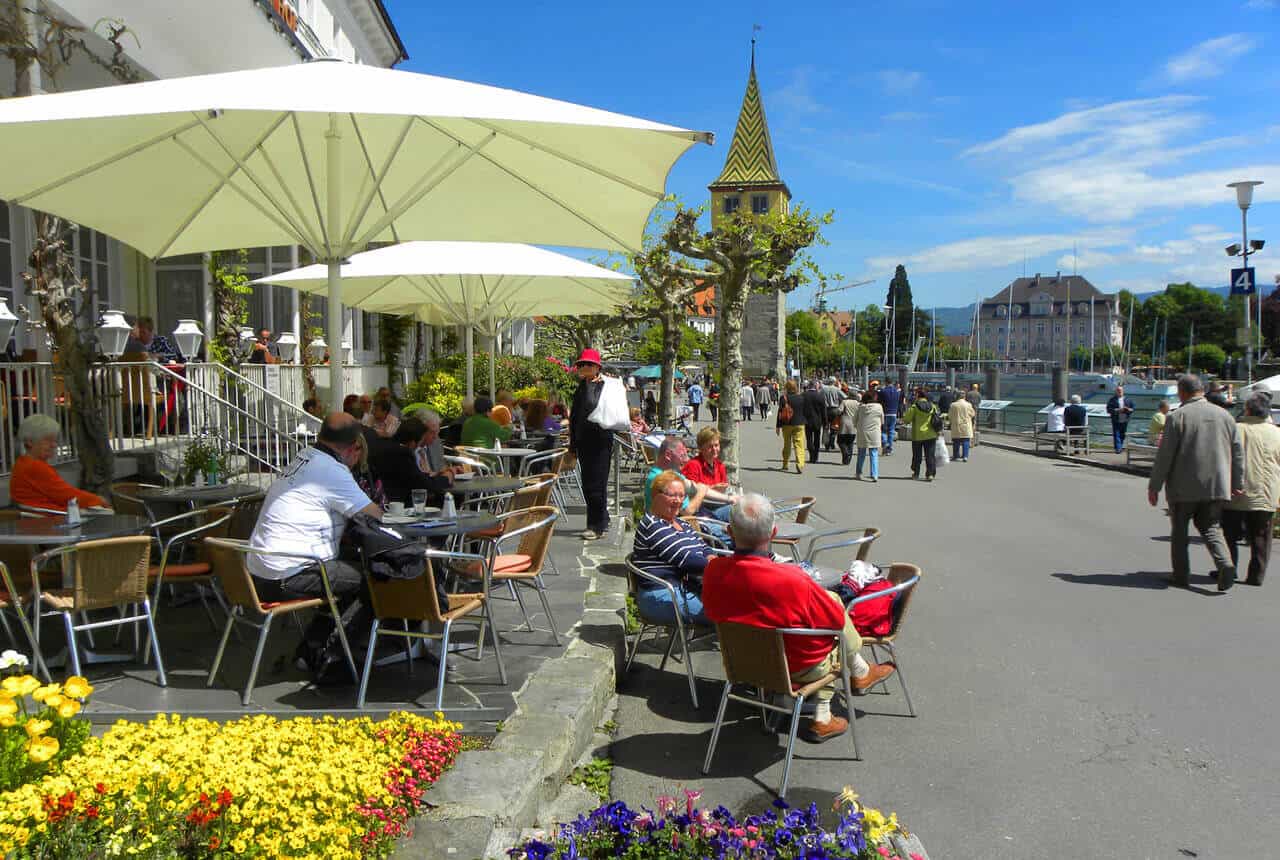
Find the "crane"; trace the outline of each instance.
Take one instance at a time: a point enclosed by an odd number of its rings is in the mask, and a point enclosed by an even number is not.
[[[841,286],[829,289],[825,282],[820,286],[815,296],[814,309],[814,313],[824,313],[826,310],[826,301],[825,296],[830,293],[840,292],[857,287],[867,285],[875,282],[874,279],[854,282]]]

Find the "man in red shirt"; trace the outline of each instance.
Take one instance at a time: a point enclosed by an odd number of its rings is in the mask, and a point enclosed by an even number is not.
[[[841,629],[854,653],[851,664],[854,688],[861,692],[884,680],[895,670],[893,663],[869,664],[857,651],[862,641],[838,597],[817,584],[799,566],[773,562],[768,548],[775,531],[773,506],[764,496],[747,493],[733,504],[729,527],[736,549],[733,555],[718,557],[708,562],[703,575],[702,599],[705,615],[713,622],[732,622],[764,628],[798,628]],[[817,680],[827,673],[838,670],[841,655],[830,637],[790,635],[783,637],[791,679],[797,686]],[[802,734],[810,742],[820,743],[843,734],[848,728],[848,720],[830,713],[834,687],[830,685],[815,693],[816,713]]]

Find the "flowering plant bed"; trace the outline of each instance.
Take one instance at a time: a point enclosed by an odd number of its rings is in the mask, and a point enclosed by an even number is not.
[[[162,715],[145,724],[119,721],[100,738],[88,738],[79,753],[51,761],[46,774],[0,795],[0,855],[37,858],[138,857],[375,857],[389,855],[396,838],[406,833],[408,820],[424,806],[423,792],[452,765],[462,745],[457,723],[400,712],[380,721],[294,718],[286,721],[257,715],[225,723]]]
[[[507,855],[518,860],[544,860],[614,858],[675,860],[681,858],[853,858],[860,860],[921,860],[920,854],[899,855],[893,846],[897,837],[907,835],[895,817],[858,803],[858,796],[847,787],[833,804],[840,818],[832,830],[822,828],[816,803],[803,810],[790,808],[781,800],[774,801],[774,809],[738,820],[722,806],[709,811],[695,806],[702,792],[686,791],[683,809],[673,797],[657,797],[657,810],[631,810],[623,802],[608,803],[564,826],[549,840],[534,838],[510,850]]]

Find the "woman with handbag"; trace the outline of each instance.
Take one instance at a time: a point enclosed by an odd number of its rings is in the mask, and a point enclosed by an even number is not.
[[[574,367],[580,380],[573,397],[569,418],[569,452],[577,457],[580,470],[582,489],[586,504],[586,528],[581,535],[584,540],[595,540],[607,532],[609,525],[607,494],[610,462],[613,445],[613,433],[588,419],[599,403],[604,387],[599,350],[588,348],[583,350]]]
[[[931,482],[935,479],[937,468],[935,445],[942,428],[942,419],[936,407],[930,400],[924,388],[918,388],[916,394],[916,399],[902,416],[902,421],[910,427],[912,448],[912,479],[918,481],[922,457],[925,465],[925,480]]]
[[[793,450],[798,474],[803,472],[806,454],[805,445],[806,415],[804,399],[799,393],[797,383],[793,380],[787,380],[785,394],[781,397],[776,415],[776,434],[782,437],[782,470],[787,471]]]

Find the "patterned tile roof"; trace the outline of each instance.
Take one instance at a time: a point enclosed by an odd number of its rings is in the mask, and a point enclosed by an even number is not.
[[[783,184],[778,170],[755,70],[753,53],[747,86],[737,124],[723,170],[712,186],[730,185],[737,186],[766,185],[774,186]]]

